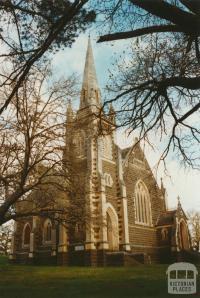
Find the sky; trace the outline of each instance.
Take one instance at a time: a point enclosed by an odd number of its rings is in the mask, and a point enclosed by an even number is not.
[[[163,165],[158,168],[156,166],[159,159],[159,146],[157,140],[155,140],[158,150],[154,151],[148,147],[146,150],[146,157],[151,167],[159,185],[160,185],[160,179],[162,176],[164,185],[166,187],[168,196],[168,206],[170,210],[177,206],[177,198],[179,195],[183,207],[185,211],[194,210],[200,211],[200,172],[196,170],[182,168],[179,162],[173,156],[168,158],[167,163],[167,175],[164,171]],[[52,58],[53,71],[55,78],[66,77],[74,73],[78,74],[81,82],[83,73],[88,39],[88,34],[81,34],[73,45],[73,46],[55,54]],[[91,40],[92,44],[97,76],[102,94],[104,94],[104,90],[109,76],[109,69],[114,60],[113,55],[114,53],[119,54],[125,48],[128,46],[128,41],[118,41],[110,43],[106,43],[96,44],[97,37],[91,35]],[[128,139],[124,131],[117,131],[117,141],[120,147],[126,147],[133,144],[135,135],[131,136]],[[76,98],[73,104],[76,109],[79,103],[79,98]]]

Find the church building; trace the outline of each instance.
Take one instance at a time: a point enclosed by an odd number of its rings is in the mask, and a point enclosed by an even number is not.
[[[187,218],[182,208],[179,199],[176,210],[167,210],[166,191],[163,185],[159,186],[153,174],[138,140],[135,140],[135,145],[128,148],[122,149],[116,144],[115,113],[111,105],[109,115],[104,115],[102,109],[101,95],[97,79],[91,44],[89,39],[87,50],[78,112],[74,112],[70,102],[67,108],[66,131],[66,143],[63,156],[63,165],[66,160],[71,160],[76,177],[77,190],[81,186],[85,213],[83,220],[69,226],[56,221],[48,217],[34,216],[16,220],[15,229],[12,240],[12,248],[10,258],[13,262],[20,263],[81,265],[86,266],[127,265],[142,263],[169,263],[180,258],[182,252],[189,251],[191,247],[190,236],[187,223]]]

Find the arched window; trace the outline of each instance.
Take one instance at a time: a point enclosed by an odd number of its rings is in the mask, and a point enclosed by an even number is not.
[[[146,186],[142,181],[138,181],[135,188],[135,222],[139,224],[147,225],[151,225],[152,221],[151,216],[151,207],[150,198],[148,190]]]
[[[180,245],[179,243],[179,248],[182,250],[189,250],[190,246],[188,231],[187,225],[184,220],[181,220],[179,224],[179,236],[180,240],[179,241]]]
[[[30,244],[30,236],[31,230],[30,225],[31,224],[27,223],[24,225],[23,234],[23,246],[29,246]]]
[[[44,224],[44,229],[43,233],[44,237],[44,242],[51,242],[52,240],[52,224],[50,219],[47,219]]]
[[[105,183],[106,186],[112,187],[113,183],[113,180],[110,174],[108,173],[104,173]]]
[[[108,246],[109,250],[119,250],[119,233],[118,222],[118,218],[117,214],[115,210],[112,206],[111,204],[107,203],[108,208],[107,209],[106,215],[107,221],[107,236]]]
[[[161,233],[161,239],[163,240],[167,240],[168,238],[168,230],[166,228],[162,228]]]
[[[75,237],[79,237],[83,231],[83,225],[80,223],[76,223],[75,226]]]

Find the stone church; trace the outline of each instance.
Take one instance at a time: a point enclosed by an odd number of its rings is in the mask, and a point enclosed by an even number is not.
[[[75,224],[70,228],[60,222],[56,224],[52,218],[35,216],[15,221],[15,229],[12,240],[11,260],[18,263],[82,265],[92,266],[115,265],[123,265],[141,263],[151,263],[155,262],[168,263],[178,258],[182,251],[190,251],[191,243],[186,217],[179,200],[176,210],[167,210],[166,191],[163,185],[159,186],[152,172],[138,141],[130,148],[121,149],[116,143],[115,126],[115,112],[111,105],[109,116],[98,116],[102,106],[100,90],[98,84],[91,44],[89,39],[86,57],[79,108],[77,112],[73,111],[70,102],[67,108],[66,131],[66,145],[64,149],[63,160],[71,158],[82,183],[82,192],[87,215],[84,220],[88,223]]]

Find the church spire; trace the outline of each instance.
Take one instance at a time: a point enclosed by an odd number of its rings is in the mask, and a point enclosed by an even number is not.
[[[109,118],[112,123],[116,124],[115,118],[116,114],[113,106],[111,102],[109,109]]]
[[[100,92],[97,79],[94,61],[93,54],[90,37],[89,37],[88,41],[88,45],[86,55],[85,65],[84,70],[82,86],[80,104],[80,109],[90,106],[93,106],[100,107]]]
[[[177,199],[178,203],[177,204],[177,209],[181,209],[182,208],[180,198],[178,195]]]
[[[71,103],[71,100],[68,100],[67,111],[67,122],[69,123],[73,121],[73,111]]]

